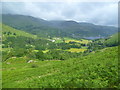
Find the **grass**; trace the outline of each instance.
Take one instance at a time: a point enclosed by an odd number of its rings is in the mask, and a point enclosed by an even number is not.
[[[8,51],[12,49],[13,48],[2,48],[1,51]]]
[[[45,50],[41,52],[46,53],[50,51],[48,50]]]
[[[62,40],[56,40],[55,43],[62,43],[64,41]]]
[[[40,50],[34,50],[34,52],[38,52]]]
[[[71,48],[65,51],[73,52],[77,52],[77,53],[86,51],[88,49],[81,49],[75,48]]]
[[[74,40],[76,39],[65,37],[64,36],[64,40]]]
[[[2,75],[3,79],[3,83],[2,81],[3,88],[108,88],[116,88],[118,84],[116,83],[119,81],[117,75],[118,77],[118,47],[109,47],[111,48],[106,48],[101,51],[96,52],[91,54],[87,56],[71,59],[63,61],[38,61],[34,63],[27,63],[23,62],[19,63],[17,63],[24,59],[22,58],[21,58],[15,62],[10,64],[6,64],[6,62],[3,62],[3,67],[2,71],[3,73]],[[35,65],[33,66],[37,66],[36,68],[32,68],[33,64]]]
[[[78,43],[87,44],[92,41],[83,39],[79,40],[71,39],[67,39],[66,38],[65,43],[74,42]]]
[[[15,29],[9,26],[2,24],[2,31],[3,33],[6,32],[16,33],[16,37],[17,36],[23,36],[33,38],[37,38],[37,36],[35,35],[33,35],[23,31]],[[3,34],[3,39],[9,35],[7,35]],[[15,35],[11,34],[8,36],[15,36]]]
[[[111,46],[120,45],[119,41],[120,42],[118,35],[119,36],[120,36],[120,32],[117,33],[113,35],[107,40],[105,42],[106,45]]]

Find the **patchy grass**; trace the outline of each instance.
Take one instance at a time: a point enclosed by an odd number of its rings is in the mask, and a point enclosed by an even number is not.
[[[88,43],[92,41],[90,40],[84,40],[86,39],[77,40],[73,39],[69,40],[71,39],[67,39],[66,38],[65,43],[74,42],[84,44],[88,44]]]
[[[11,48],[3,48],[0,50],[4,51],[8,51],[13,49]]]
[[[38,52],[40,50],[33,50],[34,52]]]
[[[45,50],[41,52],[46,53],[50,51],[48,50]]]
[[[76,39],[65,37],[64,36],[64,40],[74,40]]]
[[[71,48],[65,51],[73,52],[77,52],[77,53],[86,51],[88,49],[81,49],[75,48]]]

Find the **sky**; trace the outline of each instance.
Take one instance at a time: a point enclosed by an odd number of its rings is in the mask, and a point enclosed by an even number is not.
[[[117,26],[118,22],[118,3],[116,2],[3,2],[2,5],[2,14],[16,14],[27,15],[35,17],[40,18],[47,20],[73,20],[79,22],[84,22],[91,23],[99,25],[116,26]]]

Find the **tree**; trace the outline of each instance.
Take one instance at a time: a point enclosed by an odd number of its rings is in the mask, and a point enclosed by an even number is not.
[[[45,58],[44,53],[43,52],[39,50],[40,51],[36,52],[36,58],[40,60],[44,60]]]
[[[16,33],[13,33],[13,35],[16,35]]]

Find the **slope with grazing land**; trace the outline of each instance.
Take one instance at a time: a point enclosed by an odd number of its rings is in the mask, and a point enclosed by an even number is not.
[[[4,24],[0,24],[2,25],[2,29],[3,39],[7,37],[8,37],[12,36],[10,37],[14,36],[13,37],[17,36],[21,36],[33,38],[37,38],[37,36],[35,35],[30,34],[26,32],[22,31],[16,29],[11,27]]]
[[[28,63],[27,62],[27,61],[22,58],[16,59],[18,58],[12,58],[3,63],[3,84],[2,82],[3,88],[117,88],[118,86],[118,53],[118,47],[109,47],[93,53],[91,53],[87,56],[85,56],[68,60],[64,61],[40,61],[36,60],[36,62]]]
[[[115,34],[110,37],[108,37],[110,38],[106,40],[105,43],[107,46],[115,46],[120,45],[120,41],[118,37],[119,35],[120,37],[120,32],[119,32]]]

